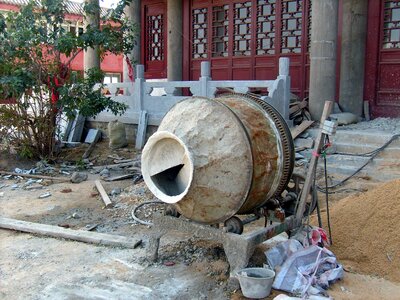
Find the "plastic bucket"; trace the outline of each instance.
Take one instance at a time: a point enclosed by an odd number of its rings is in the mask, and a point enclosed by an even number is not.
[[[272,270],[264,268],[245,268],[236,273],[239,280],[241,289],[244,296],[248,298],[265,298],[270,294],[273,281],[276,273]]]

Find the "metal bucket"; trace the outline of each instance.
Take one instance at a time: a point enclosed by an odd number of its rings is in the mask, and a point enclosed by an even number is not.
[[[241,270],[237,273],[237,277],[239,280],[241,289],[244,296],[248,298],[253,298],[257,299],[266,297],[270,294],[273,281],[276,273],[272,270],[264,268],[246,268]]]

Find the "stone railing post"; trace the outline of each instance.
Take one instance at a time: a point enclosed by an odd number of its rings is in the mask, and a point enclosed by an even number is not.
[[[140,149],[144,146],[148,119],[148,115],[146,110],[143,108],[145,107],[144,102],[144,88],[143,84],[145,80],[144,77],[144,65],[136,65],[136,76],[134,86],[134,95],[133,99],[134,103],[136,103],[135,107],[138,111],[139,115],[138,127],[137,131],[135,147],[136,149]]]
[[[143,91],[143,84],[145,80],[144,77],[144,65],[136,65],[136,70],[134,86],[133,100],[135,105],[133,106],[135,107],[140,111],[143,109],[144,105],[143,100],[144,96]]]
[[[200,89],[200,96],[207,97],[209,97],[210,96],[208,92],[208,83],[211,79],[210,74],[210,64],[208,61],[204,61],[202,62],[201,63],[201,75],[199,79]]]
[[[289,58],[285,57],[281,57],[279,60],[279,72],[278,79],[284,80],[283,81],[283,98],[281,101],[283,102],[281,108],[282,106],[282,110],[281,112],[284,118],[288,123],[289,127],[291,125],[289,121],[289,115],[290,93],[290,83],[289,68],[290,62]]]

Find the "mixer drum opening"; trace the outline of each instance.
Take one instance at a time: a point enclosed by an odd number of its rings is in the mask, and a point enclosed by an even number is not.
[[[162,191],[169,196],[175,196],[181,194],[186,188],[179,175],[180,171],[184,166],[183,164],[179,164],[179,165],[169,168],[161,172],[151,176],[151,178],[157,187]]]
[[[169,132],[160,131],[151,136],[142,154],[142,171],[143,177],[150,190],[156,197],[165,202],[170,203],[176,203],[182,199],[187,193],[192,181],[193,175],[193,163],[188,149],[177,136]]]

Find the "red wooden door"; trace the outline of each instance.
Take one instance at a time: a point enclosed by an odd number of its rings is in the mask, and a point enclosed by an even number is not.
[[[184,56],[184,79],[197,80],[200,74],[200,62],[206,60],[211,62],[212,78],[216,80],[274,79],[278,73],[278,62],[280,57],[290,57],[290,73],[292,80],[292,91],[304,98],[308,93],[309,64],[308,53],[310,0],[261,0],[233,1],[219,0],[193,1],[184,1],[185,5],[184,10],[187,14],[184,20],[184,24],[191,24],[184,27]]]
[[[369,101],[371,109],[372,116],[377,117],[381,116],[388,117],[400,117],[400,0],[382,0],[378,1],[369,1],[368,22],[368,37],[366,55],[365,90],[364,91],[365,99]]]
[[[150,79],[153,78],[166,78],[167,76],[166,72],[167,62],[167,41],[166,30],[167,26],[166,13],[166,2],[142,1],[142,22],[143,26],[142,37],[142,56],[144,61],[145,71],[145,77]]]

